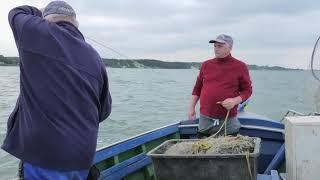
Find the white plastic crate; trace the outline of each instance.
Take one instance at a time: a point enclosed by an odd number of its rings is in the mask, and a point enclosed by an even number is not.
[[[286,169],[288,173],[288,179],[293,180],[320,180],[320,116],[296,116],[294,117],[286,117],[285,122],[285,137],[286,159]]]

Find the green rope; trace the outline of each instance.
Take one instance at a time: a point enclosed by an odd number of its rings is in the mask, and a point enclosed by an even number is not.
[[[226,118],[225,116],[225,121],[224,122],[220,128],[215,134],[210,136],[212,138],[219,134],[221,131],[224,126],[225,133],[224,131],[224,136],[227,136],[227,132],[226,125],[227,127],[226,123],[228,119],[230,111],[229,109],[227,112]]]

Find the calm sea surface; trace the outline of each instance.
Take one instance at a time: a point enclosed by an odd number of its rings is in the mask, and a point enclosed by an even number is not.
[[[108,73],[113,101],[112,113],[110,117],[101,124],[99,132],[98,147],[102,147],[109,144],[149,130],[181,120],[185,120],[187,116],[187,109],[190,96],[198,71],[195,69],[175,70],[161,69],[114,69],[108,68]],[[318,87],[320,84],[314,81],[309,71],[250,71],[254,90],[248,110],[274,119],[279,120],[288,109],[293,109],[304,113],[308,113],[316,110],[316,102],[320,102],[317,93],[320,93]],[[7,119],[14,107],[19,91],[19,67],[6,67],[0,66],[0,141],[3,141],[6,131],[6,125]],[[17,171],[17,160],[2,150],[0,150],[0,179],[13,179]]]

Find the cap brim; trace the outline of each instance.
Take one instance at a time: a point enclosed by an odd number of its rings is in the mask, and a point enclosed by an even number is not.
[[[218,43],[216,42],[220,43],[224,43],[225,44],[227,42],[216,40],[210,40],[209,43]]]

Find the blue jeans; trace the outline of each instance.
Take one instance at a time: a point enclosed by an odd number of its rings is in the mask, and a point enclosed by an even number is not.
[[[32,165],[26,162],[22,162],[20,166],[19,173],[19,179],[30,180],[83,180],[87,179],[88,174],[90,170],[70,171],[60,171],[48,169],[46,169]]]

